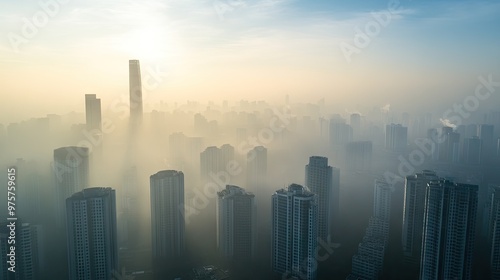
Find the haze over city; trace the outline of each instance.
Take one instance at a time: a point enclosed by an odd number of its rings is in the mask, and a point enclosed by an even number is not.
[[[156,279],[293,279],[310,280],[333,279],[500,279],[500,111],[500,3],[493,1],[352,1],[245,0],[91,1],[43,0],[39,2],[5,1],[0,3],[0,156],[2,190],[0,202],[0,279],[24,279]]]

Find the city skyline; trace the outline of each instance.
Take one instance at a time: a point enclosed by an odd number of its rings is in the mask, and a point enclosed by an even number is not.
[[[2,88],[0,108],[0,182],[4,182],[0,202],[0,280],[208,280],[399,280],[498,279],[500,270],[500,37],[495,35],[500,24],[500,4],[495,1],[395,0],[376,2],[325,0],[194,0],[94,1],[42,0],[36,3],[0,2],[0,72]]]
[[[376,3],[327,1],[305,2],[288,0],[257,0],[248,2],[204,1],[170,1],[166,3],[156,0],[120,3],[76,3],[54,0],[45,5],[23,5],[5,2],[1,4],[0,32],[6,36],[0,42],[0,57],[4,64],[0,74],[5,77],[3,99],[15,108],[0,105],[0,120],[16,121],[30,115],[43,116],[50,112],[61,114],[81,110],[79,103],[80,94],[98,93],[103,101],[103,110],[112,107],[111,99],[126,102],[127,85],[119,82],[127,76],[122,62],[131,59],[142,59],[145,88],[145,111],[151,111],[154,102],[169,101],[232,99],[235,93],[242,98],[280,100],[287,94],[302,102],[312,95],[316,101],[324,97],[329,104],[341,103],[352,110],[361,110],[358,98],[368,98],[372,106],[404,106],[406,102],[425,104],[420,95],[431,97],[440,103],[456,96],[462,97],[474,91],[478,75],[498,75],[499,42],[492,27],[498,25],[499,4],[492,1],[385,1]],[[30,97],[48,94],[61,101],[47,104],[42,109]],[[375,29],[367,44],[355,45],[356,34],[366,33],[367,27]],[[357,48],[349,64],[342,50],[343,42]],[[387,23],[377,23],[375,14],[387,19],[387,12],[391,15]],[[33,17],[38,12],[42,24],[35,25]],[[19,76],[36,82],[21,83]],[[369,27],[374,21],[377,27]],[[108,61],[104,65],[96,61]],[[20,97],[16,90],[24,92]],[[377,100],[370,99],[375,93]],[[97,29],[102,24],[107,27]]]

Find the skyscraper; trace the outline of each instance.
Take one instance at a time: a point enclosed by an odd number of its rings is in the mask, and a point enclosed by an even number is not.
[[[317,195],[318,213],[318,237],[325,241],[327,241],[332,229],[333,208],[338,206],[338,189],[334,190],[336,191],[335,197],[334,195],[333,176],[332,167],[328,165],[328,157],[313,156],[309,158],[309,163],[305,168],[305,177],[306,185],[311,191]]]
[[[475,165],[477,165],[481,163],[482,145],[482,140],[480,139],[476,136],[473,137],[464,139],[463,149],[462,154],[463,159],[462,162],[466,164]]]
[[[140,124],[142,121],[143,114],[142,91],[142,87],[140,65],[139,60],[129,60],[129,80],[130,102],[130,119],[131,123],[136,124]]]
[[[379,180],[375,180],[374,191],[374,203],[373,216],[377,218],[381,219],[385,221],[389,221],[390,219],[392,188],[391,186],[384,182]]]
[[[419,266],[422,243],[422,236],[425,201],[425,196],[427,185],[431,180],[439,180],[434,171],[424,170],[422,172],[405,178],[404,200],[403,217],[402,242],[405,261],[411,264],[415,268]]]
[[[361,134],[361,115],[357,113],[354,113],[350,115],[350,126],[352,127],[353,135],[353,140],[357,140],[360,138]]]
[[[11,280],[32,280],[43,279],[42,275],[43,265],[44,265],[42,256],[43,246],[43,231],[41,226],[37,225],[31,225],[28,223],[22,223],[19,219],[16,223],[15,236],[15,243],[9,243],[9,238],[11,235],[8,225],[4,223],[0,224],[0,279]],[[7,262],[9,261],[11,252],[10,248],[11,244],[15,246],[15,274],[7,269],[12,266]]]
[[[75,193],[81,191],[89,186],[89,152],[87,147],[81,147],[72,146],[68,147],[63,147],[54,150],[54,162],[53,167],[57,198],[57,207],[58,223],[63,224],[65,220],[66,206],[66,199]]]
[[[342,146],[353,140],[353,130],[351,126],[345,123],[346,122],[342,119],[331,119],[330,121],[329,128],[329,132],[330,146],[333,148],[340,146]]]
[[[85,189],[82,191],[74,194],[66,200],[67,219],[68,252],[69,274],[69,280],[86,279],[97,279],[112,280],[115,272],[119,271],[118,262],[117,230],[115,190],[109,188],[95,187]]]
[[[497,186],[492,189],[489,219],[489,227],[488,244],[491,249],[490,254],[490,263],[491,279],[500,279],[500,186]]]
[[[266,184],[267,180],[267,150],[264,146],[259,146],[254,148],[247,153],[247,186],[257,189],[262,188]]]
[[[359,245],[357,253],[352,258],[352,271],[347,279],[370,279],[374,280],[379,279],[383,270],[386,248],[388,243],[390,211],[392,191],[392,187],[382,181],[376,180],[374,186],[374,199],[373,216],[370,218],[369,223],[362,241]]]
[[[494,129],[494,125],[486,124],[482,124],[478,126],[478,130],[477,134],[481,140],[481,158],[482,162],[492,163],[490,162],[494,159],[495,148]]]
[[[468,280],[472,279],[472,261],[474,245],[478,195],[478,185],[458,184],[447,180],[429,181],[426,190],[426,199],[424,216],[420,273],[420,280],[445,279],[461,279]]]
[[[200,172],[202,180],[207,181],[211,180],[217,173],[221,171],[225,171],[227,167],[229,162],[234,159],[234,149],[230,144],[226,144],[218,148],[214,146],[207,147],[200,155]]]
[[[300,185],[292,184],[286,189],[282,189],[275,192],[272,196],[272,212],[273,216],[272,227],[272,267],[274,272],[286,276],[296,277],[300,279],[311,280],[315,280],[317,276],[315,257],[315,251],[317,247],[317,227],[318,217],[317,200],[316,195]]]
[[[239,264],[246,264],[255,256],[256,236],[256,210],[254,200],[254,195],[237,186],[227,185],[225,189],[218,193],[217,210],[217,246],[220,254],[225,258],[233,261]]]
[[[405,152],[408,144],[407,141],[408,134],[407,127],[405,127],[400,124],[387,124],[386,127],[385,148],[390,151],[400,153]]]
[[[357,141],[353,142],[349,142],[346,146],[346,158],[345,156],[346,167],[348,170],[361,171],[370,171],[371,167],[373,150],[372,145],[373,147],[372,141]]]
[[[184,250],[185,231],[184,210],[184,175],[181,171],[165,170],[150,176],[151,215],[152,237],[153,259],[154,263],[161,263],[164,261],[172,261],[177,260],[183,256]]]
[[[101,124],[101,100],[97,98],[96,99],[96,94],[87,94],[86,93],[85,98],[86,123],[88,131],[92,131],[96,130],[100,132],[101,132],[102,129]]]

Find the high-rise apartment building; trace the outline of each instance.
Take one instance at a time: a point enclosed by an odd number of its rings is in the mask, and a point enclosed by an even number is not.
[[[426,189],[426,199],[424,215],[420,272],[420,280],[445,279],[461,279],[468,280],[472,279],[472,260],[473,256],[478,196],[478,185],[459,184],[446,180],[430,181]]]
[[[307,280],[315,280],[317,276],[315,256],[317,245],[317,237],[318,211],[316,195],[300,185],[296,184],[292,184],[286,189],[282,189],[275,192],[272,196],[272,268],[275,273],[285,276],[289,276]]]
[[[386,127],[385,148],[390,151],[400,153],[405,152],[407,148],[408,143],[408,128],[403,126],[400,124],[387,124]]]
[[[352,127],[348,124],[347,125],[343,119],[331,119],[329,125],[329,136],[330,146],[333,148],[340,146],[342,146],[348,143],[353,140],[353,131]]]
[[[402,242],[405,261],[411,264],[415,267],[419,267],[422,242],[422,236],[425,202],[425,197],[427,185],[430,181],[439,180],[435,172],[427,170],[423,170],[422,172],[409,176],[405,178],[403,215]]]
[[[214,146],[207,147],[200,155],[200,172],[202,180],[207,181],[213,180],[217,173],[221,171],[225,171],[228,167],[228,163],[234,159],[234,147],[228,144],[225,144],[218,148]]]
[[[489,226],[488,243],[490,250],[490,263],[491,279],[500,279],[500,185],[492,188],[490,208],[489,219]]]
[[[156,262],[177,260],[184,255],[185,233],[184,206],[184,175],[181,171],[165,170],[155,174],[150,177],[151,215],[153,259]]]
[[[56,191],[58,224],[63,225],[65,220],[66,208],[66,199],[73,195],[73,194],[81,191],[89,186],[89,152],[88,148],[84,147],[69,146],[60,148],[54,150],[54,157],[53,168]]]
[[[328,157],[313,156],[309,158],[309,163],[305,168],[305,182],[310,191],[317,195],[318,213],[318,237],[325,241],[328,240],[332,230],[333,210],[334,207],[338,207],[338,188],[334,190],[332,166],[328,166]]]
[[[259,146],[254,148],[247,153],[247,186],[258,189],[263,187],[267,181],[267,150],[264,146]]]
[[[96,97],[96,94],[86,94],[85,97],[85,103],[86,121],[87,129],[90,131],[94,132],[94,130],[101,132],[102,128],[101,125],[101,100]]]
[[[69,280],[86,279],[95,280],[99,279],[108,280],[114,279],[114,274],[119,271],[118,262],[117,230],[116,209],[116,199],[115,190],[109,188],[95,187],[93,188],[88,188],[74,194],[66,200],[67,220],[68,252],[69,276]]]
[[[217,210],[217,245],[219,252],[225,259],[233,261],[240,264],[248,263],[255,256],[256,236],[256,210],[255,206],[254,195],[237,186],[227,185],[225,189],[218,193]]]
[[[12,236],[10,227],[8,227],[9,223],[0,223],[0,279],[11,280],[34,280],[43,279],[42,274],[44,265],[43,252],[43,231],[41,225],[32,225],[28,223],[23,223],[19,220],[15,222],[16,229],[12,232],[15,232],[15,239],[8,238]],[[14,263],[13,272],[8,268],[12,267],[10,263],[12,253],[10,248],[12,244],[15,246],[14,257]],[[12,239],[16,242],[12,243]]]
[[[385,182],[380,180],[375,180],[374,187],[374,201],[373,216],[379,219],[386,221],[390,221],[391,207],[391,199],[393,190],[391,186]]]

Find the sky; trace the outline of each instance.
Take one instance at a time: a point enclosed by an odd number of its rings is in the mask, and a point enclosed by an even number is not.
[[[0,124],[33,117],[42,117],[50,113],[63,114],[71,111],[84,112],[84,94],[94,93],[102,99],[104,109],[115,101],[128,99],[128,59],[139,59],[145,86],[145,111],[154,109],[159,100],[169,103],[190,101],[255,100],[283,101],[287,93],[294,100],[314,103],[323,98],[330,104],[340,104],[353,110],[366,104],[403,106],[409,104],[421,105],[431,100],[446,107],[473,92],[479,76],[491,75],[500,81],[500,1],[429,1],[251,0],[145,0],[141,1],[73,0],[10,1],[0,0]]]

